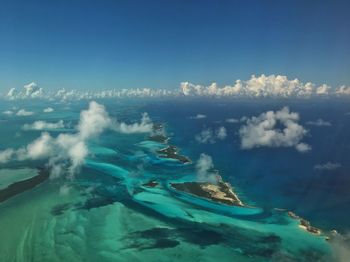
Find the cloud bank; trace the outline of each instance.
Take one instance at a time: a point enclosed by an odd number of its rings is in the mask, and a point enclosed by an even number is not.
[[[9,100],[32,99],[65,100],[63,101],[78,100],[87,100],[98,99],[111,98],[134,97],[158,97],[171,96],[180,92],[174,91],[163,89],[153,89],[147,88],[139,89],[141,88],[133,89],[118,89],[104,90],[86,91],[71,89],[73,90],[68,90],[63,88],[56,91],[46,91],[40,87],[34,82],[26,85],[21,89],[13,88],[12,87],[4,97],[4,98]]]
[[[249,149],[261,147],[293,147],[300,152],[306,152],[312,149],[311,147],[305,143],[300,142],[307,133],[306,129],[298,123],[299,119],[299,114],[292,112],[290,112],[288,107],[285,107],[280,110],[275,112],[274,111],[270,111],[263,113],[256,117],[246,118],[245,123],[240,129],[239,133],[241,140],[241,149]],[[279,128],[280,124],[284,128]]]
[[[326,84],[319,85],[309,82],[304,83],[297,79],[292,80],[282,75],[262,75],[258,76],[252,75],[250,79],[246,80],[236,80],[233,85],[228,85],[220,87],[214,82],[208,86],[199,85],[188,82],[180,82],[180,88],[176,90],[143,88],[129,89],[116,89],[88,91],[60,89],[57,91],[45,91],[34,82],[25,85],[22,89],[11,88],[7,94],[3,97],[10,100],[19,99],[28,99],[39,98],[53,100],[53,99],[62,100],[87,100],[109,98],[138,97],[146,98],[151,97],[188,96],[243,97],[255,98],[268,97],[282,97],[287,98],[291,97],[298,98],[323,97],[331,96],[336,97],[350,96],[350,86],[332,87]]]
[[[43,89],[38,86],[35,82],[31,82],[31,83],[24,85],[22,90],[17,91],[16,88],[11,88],[8,92],[6,96],[6,98],[10,99],[11,100],[16,99],[35,98],[39,98],[44,96],[44,94]]]
[[[263,74],[259,76],[252,75],[250,79],[245,81],[240,80],[236,80],[234,84],[221,87],[219,87],[215,82],[208,86],[197,85],[189,82],[182,82],[180,86],[181,93],[186,96],[219,96],[217,97],[226,96],[251,97],[293,97],[302,98],[316,96],[322,96],[335,95],[337,96],[350,95],[350,87],[341,86],[337,88],[333,88],[325,84],[318,86],[310,82],[304,83],[297,79],[289,80],[286,76],[278,75],[271,75],[267,76]]]

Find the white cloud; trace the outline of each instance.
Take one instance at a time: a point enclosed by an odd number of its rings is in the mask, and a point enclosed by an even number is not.
[[[332,254],[333,256],[332,261],[344,262],[348,262],[349,261],[350,253],[350,234],[348,233],[342,234],[338,233],[335,231],[334,233],[333,231],[329,242],[332,248]]]
[[[94,101],[92,101],[89,105],[89,109],[87,110],[83,110],[80,115],[80,121],[78,125],[78,129],[80,134],[83,139],[95,136],[101,133],[105,128],[109,127],[111,123],[111,119],[106,111],[104,106],[99,104]]]
[[[54,111],[54,109],[50,107],[43,109],[43,112],[46,113],[50,113]]]
[[[196,169],[199,182],[200,181],[207,181],[215,183],[216,182],[215,175],[211,170],[214,168],[213,160],[212,159],[209,155],[202,153],[197,161],[196,165]]]
[[[34,114],[34,113],[30,111],[26,111],[25,109],[21,109],[15,114],[18,116],[29,116]]]
[[[328,95],[331,90],[331,87],[325,84],[324,84],[320,86],[316,89],[316,94],[321,95]]]
[[[43,132],[39,138],[35,140],[27,146],[26,151],[23,152],[23,158],[27,158],[27,157],[34,160],[37,159],[42,159],[53,154],[54,150],[53,139],[49,134],[50,133]]]
[[[333,170],[341,167],[343,166],[339,163],[328,162],[324,164],[318,164],[314,166],[314,169],[321,170]]]
[[[15,88],[11,88],[8,92],[6,96],[7,98],[12,99],[15,97],[15,93],[16,89]]]
[[[153,128],[153,124],[147,113],[143,113],[142,115],[141,122],[139,123],[127,124],[123,122],[119,123],[120,122],[115,122],[113,126],[113,129],[118,132],[127,134],[138,133],[145,133],[152,132]]]
[[[229,118],[225,120],[227,123],[238,123],[241,121],[239,119],[233,118]]]
[[[9,148],[10,149],[6,149],[2,151],[0,151],[0,163],[7,163],[12,158],[15,151],[14,150]]]
[[[295,147],[298,151],[303,152],[309,151],[311,147],[305,143],[301,143],[302,138],[306,135],[307,131],[302,126],[297,123],[299,117],[298,113],[290,112],[288,107],[285,107],[277,112],[271,111],[263,113],[256,117],[246,118],[245,120],[246,124],[241,127],[239,131],[241,142],[241,149],[250,149],[258,147]],[[283,125],[283,129],[278,128],[278,124]]]
[[[187,82],[180,83],[180,89],[174,90],[145,88],[127,89],[114,89],[89,91],[60,89],[57,91],[50,91],[44,92],[44,89],[40,87],[34,82],[27,84],[21,89],[11,88],[4,97],[9,100],[20,99],[30,99],[37,98],[53,100],[53,99],[62,100],[88,100],[108,98],[139,97],[139,98],[150,97],[187,96],[215,96],[252,97],[256,98],[263,97],[294,97],[298,98],[321,97],[329,96],[340,97],[350,95],[350,86],[331,87],[326,84],[317,85],[310,82],[303,83],[298,79],[288,79],[287,76],[271,74],[267,76],[263,74],[259,76],[252,75],[250,79],[246,80],[235,80],[232,85],[227,85],[220,87],[215,83],[206,86],[194,84]]]
[[[311,150],[311,146],[305,143],[300,143],[295,146],[296,150],[302,153],[303,153],[307,152]]]
[[[204,144],[211,143],[215,143],[215,140],[213,132],[211,129],[204,129],[206,130],[202,130],[200,134],[196,135],[195,138],[198,143]]]
[[[310,121],[306,122],[307,125],[320,126],[329,126],[333,125],[329,122],[319,118],[320,119],[318,119],[315,121]]]
[[[227,132],[225,127],[222,126],[218,128],[216,134],[217,138],[221,140],[224,140],[227,136]]]
[[[5,97],[8,99],[12,100],[17,99],[38,98],[40,98],[44,97],[44,94],[43,89],[38,86],[35,82],[31,82],[31,83],[24,85],[22,90],[21,90],[17,92],[16,88],[12,88],[10,89]]]
[[[13,113],[13,111],[9,110],[1,112],[6,115],[12,115]]]
[[[64,124],[63,120],[59,120],[59,121],[55,123],[51,123],[39,120],[40,121],[35,121],[34,123],[30,124],[24,124],[22,128],[24,130],[42,130],[53,129],[57,129],[64,128]]]
[[[350,95],[350,87],[342,86],[336,89],[336,94],[339,95]]]
[[[225,127],[222,126],[215,130],[215,132],[211,129],[210,128],[202,130],[201,133],[197,134],[195,137],[195,138],[198,143],[205,144],[210,143],[212,144],[216,142],[216,139],[223,140],[227,137],[227,132]]]
[[[206,115],[202,114],[198,114],[195,116],[189,117],[192,119],[203,119],[207,117]]]
[[[160,89],[156,89],[144,88],[142,89],[123,89],[121,90],[117,89],[97,91],[85,91],[71,90],[59,89],[55,94],[51,95],[57,99],[64,100],[71,100],[94,99],[112,98],[133,97],[157,97],[170,96],[176,94],[170,90]]]
[[[350,95],[350,87],[343,86],[335,89],[325,84],[317,87],[316,85],[310,82],[304,83],[297,79],[289,80],[286,76],[278,75],[271,75],[267,76],[263,74],[259,76],[252,75],[250,79],[245,81],[240,80],[236,80],[232,86],[228,85],[219,88],[215,82],[208,86],[197,85],[187,82],[181,82],[180,87],[181,93],[186,96],[196,95],[197,96],[235,96],[258,97],[304,97],[331,95]]]

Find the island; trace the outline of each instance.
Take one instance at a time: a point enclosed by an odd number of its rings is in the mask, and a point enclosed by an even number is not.
[[[156,152],[160,158],[166,158],[173,159],[179,161],[184,164],[191,163],[191,161],[188,157],[179,154],[179,150],[176,146],[168,144],[168,142],[170,138],[167,136],[165,134],[164,128],[162,124],[154,124],[152,133],[147,139],[150,141],[156,142],[162,144],[168,145],[168,146],[162,149],[156,151]]]
[[[158,186],[159,184],[157,181],[153,180],[150,181],[146,183],[142,184],[142,186],[147,187],[153,188]]]
[[[149,135],[148,140],[153,141],[159,143],[166,144],[169,139],[168,137],[162,134],[155,134],[150,136]]]
[[[49,178],[49,170],[45,168],[38,168],[38,172],[39,174],[35,176],[28,179],[22,180],[11,184],[7,187],[1,190],[0,191],[0,203],[5,201],[12,197],[13,197],[24,192],[33,188],[42,183]]]
[[[164,144],[168,143],[169,137],[166,136],[165,133],[163,125],[158,123],[154,123],[156,124],[153,124],[153,129],[152,133],[148,138],[148,140]]]
[[[183,164],[188,163],[192,162],[191,161],[188,157],[178,154],[178,150],[179,151],[176,146],[170,145],[169,146],[163,149],[158,150],[157,152],[161,158],[168,158],[177,160],[183,163]]]
[[[203,182],[194,182],[172,183],[170,184],[172,188],[179,191],[191,194],[192,195],[200,197],[219,203],[234,206],[239,206],[243,207],[244,205],[237,195],[233,190],[230,184],[222,180],[221,176],[218,176],[218,180],[217,183]]]
[[[300,224],[299,226],[303,229],[313,234],[317,234],[317,235],[321,234],[321,230],[317,228],[312,226],[309,221],[305,220],[307,219],[302,218],[294,213],[295,212],[289,211],[288,210],[288,214],[291,218],[299,220]]]

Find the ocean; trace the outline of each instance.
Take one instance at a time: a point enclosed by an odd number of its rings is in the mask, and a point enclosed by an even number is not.
[[[171,145],[175,145],[181,154],[191,159],[191,163],[185,164],[172,159],[158,157],[157,150],[164,148],[164,144],[149,140],[149,133],[123,134],[108,129],[100,136],[88,141],[89,154],[74,177],[63,176],[49,179],[35,185],[31,178],[36,177],[38,167],[44,167],[47,163],[46,159],[0,162],[0,194],[11,185],[19,192],[23,185],[14,183],[26,180],[29,188],[10,197],[0,203],[0,255],[7,261],[232,261],[332,261],[337,259],[332,241],[327,240],[333,230],[345,235],[349,230],[350,184],[349,172],[350,164],[350,105],[346,100],[336,99],[284,99],[199,99],[181,98],[166,98],[97,100],[98,104],[103,104],[112,118],[128,123],[138,122],[143,112],[147,112],[154,123],[162,124]],[[41,130],[24,130],[23,125],[39,120],[50,122],[64,121],[65,128],[43,130],[56,137],[61,133],[74,133],[79,120],[80,112],[88,107],[88,101],[60,102],[38,100],[34,101],[0,101],[0,111],[25,109],[34,113],[28,116],[0,115],[0,151],[9,148],[19,149],[40,136]],[[313,148],[304,154],[291,147],[265,147],[242,149],[239,131],[245,118],[255,116],[270,110],[279,110],[285,106],[300,115],[299,123],[308,131],[302,140]],[[230,206],[175,190],[171,184],[198,180],[196,165],[202,153],[211,157],[214,167],[225,182],[229,182],[246,207]],[[203,143],[195,138],[204,130],[216,130],[223,126],[227,134],[224,139],[213,139]],[[300,220],[287,215],[290,210],[323,232],[317,235],[300,228]],[[327,121],[327,125],[311,124],[319,119]],[[44,113],[43,109],[49,107],[55,108],[53,113]],[[149,181],[157,181],[156,187],[145,186]],[[318,168],[327,163],[337,163],[329,168]]]

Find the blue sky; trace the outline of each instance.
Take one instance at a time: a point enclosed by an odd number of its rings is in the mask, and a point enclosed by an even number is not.
[[[150,88],[177,88],[181,80],[204,84],[215,81],[221,84],[229,84],[238,79],[248,79],[251,74],[281,74],[289,77],[317,83],[325,83],[333,85],[350,84],[350,3],[337,1],[174,1],[153,1],[149,0],[137,1],[114,1],[110,0],[96,1],[34,1],[0,0],[0,92],[13,87],[20,87],[29,82],[36,81],[40,86],[50,89],[67,88],[92,89],[152,87]]]

